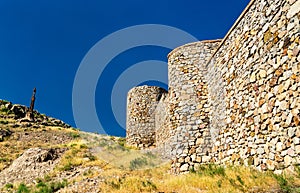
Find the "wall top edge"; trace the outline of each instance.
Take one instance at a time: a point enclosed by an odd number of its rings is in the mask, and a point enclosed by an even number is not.
[[[213,43],[220,42],[223,40],[221,39],[218,39],[214,40],[205,40],[194,42],[188,43],[178,47],[174,49],[169,53],[167,57],[169,58],[169,57],[180,49],[181,49],[185,47],[190,47],[194,46],[208,43]]]
[[[226,33],[225,37],[224,37],[219,45],[215,51],[207,62],[207,65],[205,66],[208,66],[212,59],[215,55],[220,49],[228,38],[229,36],[238,25],[240,22],[244,17],[247,12],[248,12],[250,8],[256,0],[250,0],[250,1],[246,7],[235,22],[228,32]]]
[[[132,88],[127,92],[129,93],[136,90],[140,90],[155,89],[161,89],[163,91],[167,92],[164,88],[157,86],[141,85],[143,86],[137,86]]]

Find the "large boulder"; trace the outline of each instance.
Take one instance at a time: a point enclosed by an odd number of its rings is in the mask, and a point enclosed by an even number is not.
[[[8,183],[13,183],[20,182],[31,183],[37,178],[41,178],[45,175],[53,170],[55,166],[59,161],[61,156],[66,149],[54,148],[47,149],[37,148],[31,148],[26,151],[18,158],[12,163],[10,167],[4,170],[0,174],[0,187],[2,187]]]

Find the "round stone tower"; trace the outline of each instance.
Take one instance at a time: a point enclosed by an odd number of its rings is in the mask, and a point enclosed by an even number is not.
[[[128,92],[127,101],[127,111],[126,134],[126,140],[128,145],[134,146],[140,148],[144,148],[148,147],[155,146],[155,110],[159,101],[164,93],[168,92],[162,88],[154,86],[139,86],[133,88]]]
[[[171,146],[174,159],[173,169],[183,172],[193,168],[195,164],[206,162],[210,159],[208,155],[211,150],[211,140],[209,128],[209,111],[207,83],[205,79],[205,75],[207,72],[206,63],[209,59],[219,44],[219,39],[214,41],[202,41],[184,45],[173,50],[168,56],[169,88],[169,102],[170,128],[173,138]]]

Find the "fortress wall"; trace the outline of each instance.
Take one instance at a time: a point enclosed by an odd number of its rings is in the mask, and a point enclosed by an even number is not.
[[[267,169],[279,172],[285,168],[293,169],[293,164],[300,163],[300,62],[299,47],[300,26],[299,22],[300,16],[300,1],[292,0],[253,0],[237,22],[222,42],[220,46],[208,63],[208,81],[211,111],[211,129],[216,142],[212,152],[220,163],[228,163],[252,165],[261,170]]]
[[[261,170],[272,170],[276,173],[281,173],[283,169],[292,170],[295,164],[300,164],[300,36],[300,1],[294,0],[252,0],[234,25],[222,41],[205,41],[188,44],[175,49],[168,55],[169,81],[169,94],[163,93],[158,87],[151,87],[135,88],[128,94],[127,133],[127,142],[142,147],[146,147],[155,144],[155,140],[160,146],[164,146],[163,150],[173,158],[172,171],[177,172],[184,172],[197,167],[202,163],[210,163],[208,162],[252,165]]]
[[[169,63],[168,67],[169,73],[169,111],[171,144],[172,154],[175,158],[172,166],[174,171],[187,171],[196,164],[208,160],[207,155],[211,150],[212,143],[211,142],[209,127],[209,119],[208,114],[210,110],[208,105],[207,86],[204,76],[207,72],[205,66],[206,63],[219,43],[219,39],[215,41],[205,41],[184,45],[172,51],[168,57]]]
[[[162,96],[166,91],[160,87],[150,86],[140,86],[132,89],[128,92],[127,101],[127,108],[126,137],[126,141],[128,145],[135,146],[140,148],[144,148],[154,146],[156,138],[155,131],[155,110],[158,103]]]

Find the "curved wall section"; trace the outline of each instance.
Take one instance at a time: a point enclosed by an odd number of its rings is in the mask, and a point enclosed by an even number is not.
[[[153,86],[140,86],[132,89],[128,92],[127,101],[127,107],[126,138],[127,144],[135,147],[142,148],[150,147],[155,145],[155,110],[159,101],[163,95],[166,91],[162,88]]]
[[[173,170],[187,171],[196,164],[200,163],[204,160],[210,160],[207,156],[211,150],[212,145],[209,127],[209,110],[207,84],[205,77],[207,70],[205,65],[218,45],[221,40],[216,40],[214,41],[204,41],[188,44],[177,48],[170,53],[168,57],[169,63],[168,67],[169,73],[169,104],[170,128],[173,138],[171,143],[172,153],[174,157]]]

